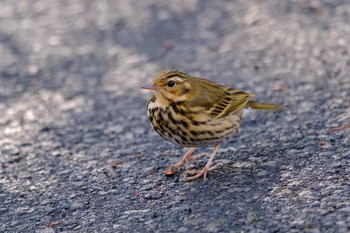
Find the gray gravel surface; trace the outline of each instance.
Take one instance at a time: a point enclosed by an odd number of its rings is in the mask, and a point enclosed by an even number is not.
[[[350,129],[328,130],[350,122],[350,2],[345,0],[271,0],[267,1],[251,0],[217,1],[95,0],[1,0],[0,8],[0,232],[255,232],[350,232]],[[150,93],[139,88],[151,81],[155,74],[166,69],[177,69],[256,94],[258,99],[282,104],[288,109],[283,112],[247,112],[240,133],[223,145],[215,161],[223,163],[221,169],[209,173],[208,181],[180,182],[181,175],[167,177],[162,174],[166,167],[180,159],[185,150],[167,143],[154,132],[147,119],[145,107]],[[205,157],[193,163],[193,168],[200,168],[207,162]],[[110,164],[121,159],[125,161],[114,168]],[[213,148],[209,147],[201,150],[208,152]]]

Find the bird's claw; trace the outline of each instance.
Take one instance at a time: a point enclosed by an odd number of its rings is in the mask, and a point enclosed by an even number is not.
[[[166,176],[167,175],[170,176],[176,174],[178,170],[178,167],[174,165],[171,166],[167,167],[169,168],[166,168],[164,172]]]
[[[189,174],[194,176],[192,176],[186,177],[181,179],[181,181],[191,181],[196,179],[202,176],[204,177],[204,179],[205,181],[207,177],[207,173],[216,169],[221,166],[222,166],[222,164],[219,164],[209,167],[206,166],[202,169],[198,171],[194,170],[188,170],[183,173],[184,174]]]

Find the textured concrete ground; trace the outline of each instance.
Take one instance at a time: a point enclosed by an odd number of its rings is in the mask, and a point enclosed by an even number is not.
[[[133,0],[129,1],[105,0],[26,0],[22,1],[2,0],[0,7],[0,232],[252,232],[350,232],[350,129],[329,130],[350,122],[350,2],[343,0],[289,0],[179,1]],[[288,109],[283,112],[247,112],[239,134],[223,145],[215,161],[225,164],[221,169],[210,173],[207,181],[199,180],[187,183],[178,181],[181,176],[165,177],[162,170],[180,158],[184,150],[166,142],[153,131],[147,119],[145,107],[150,94],[139,88],[151,81],[154,74],[165,69],[177,69],[246,91],[256,94],[258,99],[282,104]],[[194,163],[193,168],[201,168],[207,162],[205,158]],[[113,168],[110,164],[120,160],[124,162]],[[203,148],[208,152],[213,148]]]

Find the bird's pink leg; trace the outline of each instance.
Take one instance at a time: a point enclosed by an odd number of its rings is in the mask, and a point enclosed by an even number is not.
[[[191,181],[196,179],[202,176],[204,176],[204,178],[205,180],[208,172],[216,169],[216,168],[221,165],[216,165],[211,167],[212,162],[220,146],[220,144],[216,144],[214,150],[213,150],[211,155],[208,161],[204,167],[204,168],[199,171],[195,172],[196,174],[196,175],[188,177],[181,179],[184,181]]]
[[[187,161],[191,160],[192,156],[192,154],[196,148],[194,147],[193,147],[188,150],[180,161],[173,165],[172,165],[165,170],[165,174],[168,175],[173,175],[177,173],[177,169],[185,163],[187,163]]]

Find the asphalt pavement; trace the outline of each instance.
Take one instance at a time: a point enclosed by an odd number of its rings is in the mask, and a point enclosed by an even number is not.
[[[0,232],[35,232],[40,233],[63,232],[350,232],[350,126],[350,36],[350,2],[345,0],[232,0],[207,1],[113,0],[26,0],[22,1],[2,0],[0,6]],[[194,76],[200,76],[256,95],[256,99],[281,104],[287,109],[282,112],[247,111],[239,133],[221,147],[214,162],[224,164],[220,169],[210,172],[207,180],[199,179],[192,182],[179,181],[183,174],[166,177],[163,170],[180,159],[185,150],[165,141],[155,133],[147,119],[146,106],[150,93],[139,88],[151,82],[154,75],[166,69],[177,69]],[[198,169],[205,165],[206,157],[191,164],[192,169]],[[212,146],[198,151],[210,152]]]

